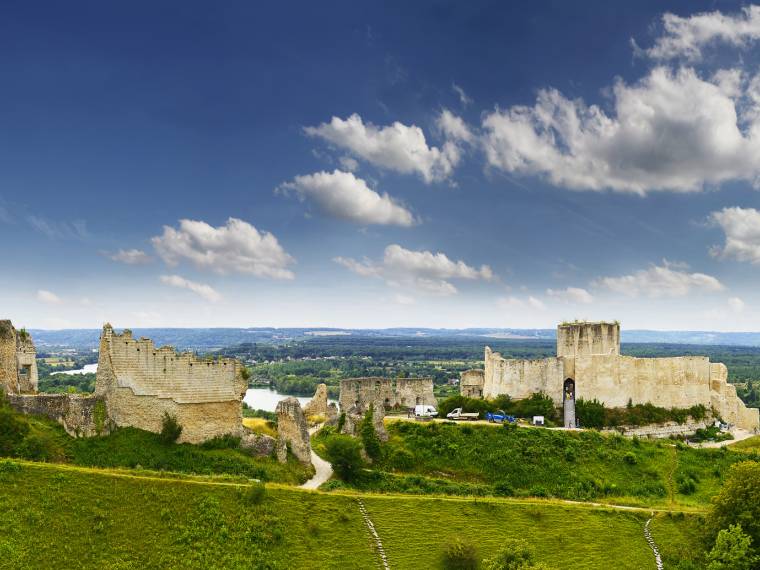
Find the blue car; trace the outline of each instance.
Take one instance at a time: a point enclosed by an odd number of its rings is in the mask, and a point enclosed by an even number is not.
[[[489,422],[506,423],[516,423],[516,417],[507,414],[502,410],[498,410],[495,412],[486,412],[486,418]]]

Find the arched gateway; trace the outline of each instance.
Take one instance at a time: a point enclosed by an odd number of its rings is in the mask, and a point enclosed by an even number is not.
[[[564,427],[569,428],[576,428],[575,405],[575,381],[569,378],[565,380],[563,387],[563,401],[564,423]]]

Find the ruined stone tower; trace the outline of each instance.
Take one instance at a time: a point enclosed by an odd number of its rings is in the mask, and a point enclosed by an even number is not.
[[[38,378],[36,359],[36,351],[30,334],[23,329],[17,331],[9,320],[0,320],[0,387],[7,394],[33,393],[37,392]]]

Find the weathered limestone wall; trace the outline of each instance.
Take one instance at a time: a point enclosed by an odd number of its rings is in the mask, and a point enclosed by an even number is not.
[[[276,447],[277,455],[279,462],[285,462],[287,458],[287,444],[289,444],[292,453],[298,460],[305,464],[311,464],[311,451],[310,440],[306,418],[298,400],[292,396],[278,402],[276,409],[278,424],[278,441]]]
[[[339,401],[341,410],[345,412],[353,407],[365,409],[372,403],[377,408],[412,407],[418,404],[436,405],[437,401],[433,392],[433,378],[400,378],[393,380],[386,378],[374,377],[345,379],[341,381]]]
[[[8,396],[9,403],[16,410],[22,413],[45,416],[61,424],[69,434],[75,437],[86,437],[105,434],[109,431],[110,425],[106,416],[105,402],[100,398],[94,396],[65,394],[46,394],[24,395],[14,394]]]
[[[620,354],[620,323],[596,322],[592,323],[584,322],[561,324],[557,327],[557,357],[575,357],[579,356]]]
[[[322,415],[326,416],[328,413],[328,405],[327,388],[326,384],[322,383],[318,385],[312,400],[306,404],[303,410],[306,417],[318,415]]]
[[[706,356],[691,356],[664,358],[638,358],[619,355],[619,325],[612,323],[575,324],[558,326],[558,357],[535,360],[506,359],[486,346],[483,397],[489,398],[505,393],[516,399],[525,398],[536,392],[543,392],[552,398],[558,406],[562,404],[562,387],[565,379],[575,380],[575,393],[577,398],[596,399],[611,407],[624,407],[629,401],[635,404],[651,403],[664,408],[685,408],[699,404],[715,409],[724,420],[741,428],[753,431],[760,428],[760,417],[757,409],[749,408],[737,397],[735,387],[727,382],[727,369],[723,364],[710,362]]]
[[[527,398],[533,393],[541,391],[553,398],[558,405],[562,403],[562,385],[565,379],[563,360],[558,358],[551,358],[536,360],[505,359],[498,353],[494,353],[486,346],[485,353],[485,364],[483,397],[490,398],[502,394],[508,394],[515,399]]]
[[[6,394],[18,393],[18,388],[17,368],[16,359],[16,334],[10,320],[0,320],[0,386]]]
[[[17,331],[13,326],[10,320],[0,320],[0,386],[7,394],[24,393],[36,393],[38,384],[38,374],[36,360],[36,351],[31,336],[23,330]]]
[[[483,397],[485,376],[484,370],[480,369],[471,369],[460,373],[460,395],[471,398],[479,398]]]
[[[206,360],[189,353],[178,354],[172,347],[156,348],[150,339],[133,339],[130,330],[120,335],[115,334],[111,326],[105,325],[101,336],[99,362],[95,394],[105,399],[109,418],[118,426],[130,426],[154,432],[160,432],[164,412],[175,416],[183,429],[179,441],[197,443],[224,434],[240,435],[242,428],[242,399],[248,384],[242,379],[242,367],[235,359]]]
[[[704,421],[699,422],[690,422],[683,424],[678,424],[674,422],[669,422],[665,424],[658,424],[646,426],[636,426],[630,427],[626,426],[611,430],[604,430],[612,432],[619,432],[628,437],[644,437],[657,439],[664,438],[668,438],[672,436],[687,435],[693,434],[699,429],[704,429],[708,424]]]

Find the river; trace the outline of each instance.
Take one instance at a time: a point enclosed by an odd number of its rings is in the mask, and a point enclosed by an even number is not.
[[[251,409],[259,409],[267,411],[275,411],[277,403],[291,395],[281,393],[274,389],[266,388],[249,388],[246,392],[243,400]],[[311,397],[295,396],[302,406],[311,400]],[[334,402],[337,404],[336,400],[329,399],[328,402]]]

